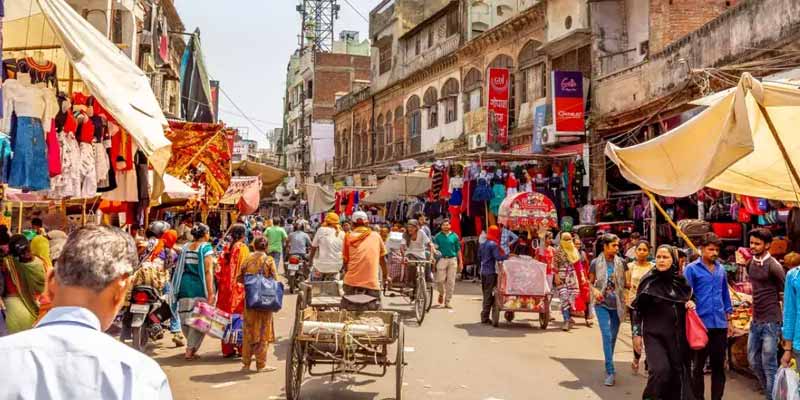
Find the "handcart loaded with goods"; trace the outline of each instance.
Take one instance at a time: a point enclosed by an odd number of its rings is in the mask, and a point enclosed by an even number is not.
[[[529,256],[514,256],[498,265],[498,284],[495,290],[495,301],[491,316],[493,326],[499,326],[500,312],[504,312],[504,317],[507,322],[513,321],[516,312],[531,312],[539,314],[539,324],[542,329],[546,329],[550,320],[551,287],[547,277],[547,265]],[[505,198],[499,209],[498,221],[513,230],[534,230],[543,232],[549,228],[555,228],[557,224],[557,214],[552,201],[541,193],[525,192]]]

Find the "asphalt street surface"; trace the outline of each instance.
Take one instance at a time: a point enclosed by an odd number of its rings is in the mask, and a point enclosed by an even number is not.
[[[385,308],[399,311],[405,322],[405,356],[404,399],[505,400],[540,399],[640,399],[647,378],[631,373],[632,350],[629,324],[622,325],[616,350],[617,386],[603,387],[603,356],[599,329],[586,327],[582,318],[577,318],[577,327],[570,332],[560,331],[560,317],[545,330],[539,328],[537,314],[519,314],[511,325],[504,322],[497,328],[479,323],[480,287],[478,283],[458,282],[453,310],[434,307],[421,326],[417,326],[410,305],[401,297],[384,299]],[[295,297],[287,295],[284,301],[284,309],[275,318],[277,341],[270,349],[267,363],[279,369],[273,373],[246,373],[240,371],[241,365],[239,359],[222,359],[219,341],[206,337],[201,350],[201,359],[189,362],[183,359],[183,349],[176,349],[168,336],[150,349],[150,353],[162,366],[169,378],[175,400],[195,400],[284,399],[285,366],[289,335],[294,316]],[[385,377],[344,376],[311,378],[306,376],[301,393],[302,399],[371,400],[393,399],[395,391],[395,371],[391,368]],[[755,390],[755,379],[729,371],[725,399],[733,400],[762,398]],[[394,349],[390,348],[390,359],[394,358]]]

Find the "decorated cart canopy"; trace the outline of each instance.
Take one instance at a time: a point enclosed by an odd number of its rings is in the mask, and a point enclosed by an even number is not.
[[[605,153],[619,168],[625,178],[648,191],[671,197],[685,197],[697,192],[706,186],[727,192],[784,201],[797,201],[800,188],[796,168],[800,146],[800,135],[796,134],[800,123],[800,89],[795,85],[771,82],[760,82],[745,72],[735,89],[713,97],[708,103],[708,108],[684,124],[659,137],[632,147],[621,148],[609,143],[606,148]]]
[[[3,30],[3,48],[10,49],[44,48],[48,51],[48,57],[59,66],[60,78],[70,81],[68,74],[71,66],[81,86],[74,89],[86,90],[94,96],[108,112],[135,140],[139,148],[146,156],[159,177],[155,180],[151,198],[158,198],[163,191],[162,176],[170,159],[170,142],[164,134],[167,121],[152,91],[148,78],[135,64],[132,60],[80,15],[65,0],[6,0]]]
[[[205,187],[206,199],[209,205],[215,206],[224,195],[230,184],[231,170],[231,147],[229,143],[235,131],[225,128],[224,124],[190,123],[175,121],[170,121],[170,129],[167,133],[168,138],[173,142],[173,154],[168,167],[168,172],[185,182],[191,182],[199,186]]]
[[[513,230],[523,230],[527,228],[556,228],[558,219],[557,212],[553,203],[547,196],[537,192],[522,192],[508,197],[502,202],[499,208],[498,221]]]

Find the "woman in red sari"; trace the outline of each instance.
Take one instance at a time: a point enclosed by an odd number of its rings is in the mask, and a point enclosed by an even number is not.
[[[239,321],[244,310],[244,286],[235,279],[238,275],[243,264],[250,254],[248,247],[243,242],[246,235],[245,225],[236,223],[230,229],[231,243],[225,251],[220,264],[220,269],[216,276],[218,284],[218,294],[217,309],[233,314],[238,314]],[[223,340],[221,347],[224,357],[231,357],[237,354],[241,354],[241,346],[236,344],[236,335],[229,335],[234,340]]]

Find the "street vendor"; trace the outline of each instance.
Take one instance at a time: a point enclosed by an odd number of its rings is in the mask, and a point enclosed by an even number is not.
[[[480,266],[480,270],[483,298],[481,316],[481,323],[486,324],[491,324],[490,312],[495,300],[494,293],[497,283],[498,276],[496,267],[498,262],[508,259],[508,254],[503,252],[500,246],[501,236],[500,228],[496,226],[490,226],[487,233],[487,240],[480,244],[479,250]]]
[[[369,227],[369,220],[366,212],[358,211],[352,215],[352,221],[355,227],[345,238],[343,250],[343,259],[346,272],[344,278],[344,293],[348,295],[363,293],[376,298],[380,298],[381,284],[379,270],[383,276],[389,278],[385,257],[387,253],[384,243],[377,232],[373,232]]]

